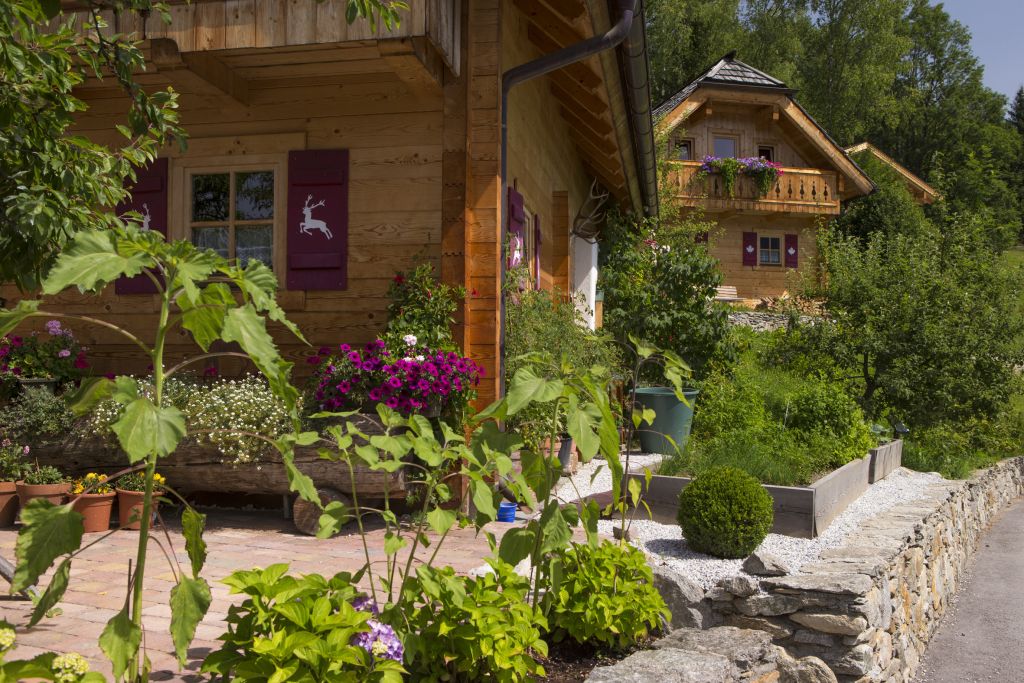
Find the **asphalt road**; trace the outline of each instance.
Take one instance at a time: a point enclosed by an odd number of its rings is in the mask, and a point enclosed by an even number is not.
[[[927,649],[916,683],[964,683],[998,681],[1003,682],[1024,681],[1024,501],[1018,501],[1005,511],[984,536],[968,579],[959,591],[955,607],[947,614]]]

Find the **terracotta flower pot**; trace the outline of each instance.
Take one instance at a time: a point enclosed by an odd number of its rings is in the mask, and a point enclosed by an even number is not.
[[[74,500],[73,509],[83,515],[83,526],[86,533],[109,531],[111,515],[116,493],[89,493],[81,494]]]
[[[18,508],[18,501],[16,484],[12,481],[0,481],[0,527],[8,527],[13,525],[15,520]]]
[[[22,510],[32,500],[38,498],[43,498],[48,500],[55,505],[63,504],[66,496],[70,491],[71,485],[69,483],[33,485],[20,481],[16,483],[17,493]]]
[[[117,488],[119,525],[121,529],[139,530],[141,526],[141,521],[144,503],[145,493],[141,491],[130,491]],[[157,499],[162,493],[154,490],[151,511],[154,517],[159,504]]]

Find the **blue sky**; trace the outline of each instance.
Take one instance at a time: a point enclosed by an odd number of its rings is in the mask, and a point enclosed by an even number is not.
[[[974,52],[985,67],[985,82],[987,86],[1010,97],[1024,84],[1024,40],[1021,29],[1024,24],[1024,0],[944,0],[943,4],[947,12],[969,28],[972,34],[972,45]]]

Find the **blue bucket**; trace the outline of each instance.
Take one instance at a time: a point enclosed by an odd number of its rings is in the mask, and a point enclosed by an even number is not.
[[[517,510],[517,503],[511,502],[500,502],[496,521],[500,522],[511,523],[515,521],[515,517]]]

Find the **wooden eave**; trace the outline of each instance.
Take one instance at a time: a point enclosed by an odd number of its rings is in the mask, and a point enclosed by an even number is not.
[[[845,149],[848,155],[852,155],[867,152],[896,171],[905,181],[911,194],[923,204],[932,204],[940,197],[940,193],[931,185],[873,145],[867,141]]]
[[[638,206],[639,189],[635,164],[631,163],[631,145],[623,146],[623,139],[628,143],[628,127],[617,67],[612,50],[597,57],[592,57],[554,72],[545,77],[576,147],[587,168],[619,201],[629,206]],[[582,41],[609,28],[607,9],[600,1],[582,0],[512,0],[513,4],[527,21],[527,38],[540,53],[545,54]]]
[[[850,159],[846,151],[831,139],[828,135],[793,98],[790,90],[735,86],[711,85],[699,85],[690,96],[683,100],[655,124],[658,133],[665,133],[675,129],[709,103],[738,103],[748,106],[777,107],[781,119],[790,123],[811,146],[819,154],[838,172],[844,181],[842,196],[843,200],[865,195],[875,190],[875,186],[868,176]]]

